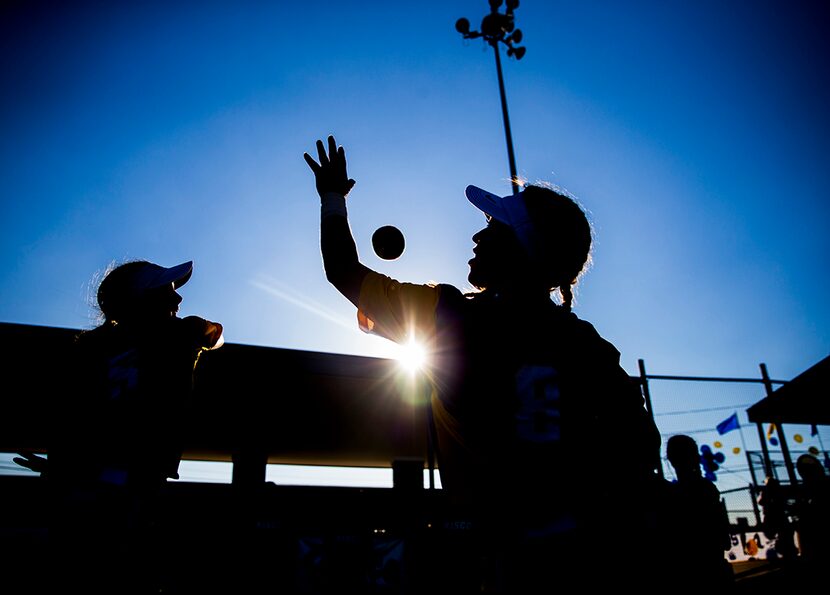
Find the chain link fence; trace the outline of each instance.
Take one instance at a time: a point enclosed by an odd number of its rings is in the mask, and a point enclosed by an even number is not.
[[[786,467],[780,440],[785,440],[793,463],[801,455],[808,454],[819,458],[830,475],[830,455],[823,445],[830,444],[830,427],[787,424],[780,428],[748,422],[746,409],[767,396],[769,387],[776,388],[784,381],[766,380],[761,373],[758,378],[724,378],[654,375],[647,374],[642,359],[640,365],[640,379],[646,399],[662,438],[662,474],[668,481],[675,481],[675,473],[665,454],[665,446],[671,436],[681,434],[692,436],[702,450],[711,454],[702,458],[703,471],[713,480],[720,493],[733,530],[733,547],[726,555],[731,561],[765,557],[776,544],[764,534],[762,524],[763,516],[756,497],[769,474],[785,486],[793,484]],[[734,423],[728,423],[734,414]],[[795,484],[801,479],[795,476]]]

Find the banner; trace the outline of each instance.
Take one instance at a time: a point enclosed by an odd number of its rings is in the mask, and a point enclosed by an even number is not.
[[[719,434],[722,435],[728,432],[739,428],[739,425],[737,413],[735,412],[729,417],[718,424],[717,424],[716,428]]]

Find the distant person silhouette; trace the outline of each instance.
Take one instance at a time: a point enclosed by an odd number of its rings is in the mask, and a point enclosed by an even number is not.
[[[792,559],[798,554],[794,539],[794,529],[789,518],[787,508],[787,497],[779,481],[775,477],[767,476],[757,498],[757,502],[762,512],[762,526],[764,534],[770,541],[767,547],[766,557],[771,560],[780,559]]]
[[[168,478],[177,478],[195,367],[202,351],[220,347],[224,342],[222,325],[197,316],[177,317],[182,298],[177,291],[192,276],[192,261],[168,268],[144,260],[121,264],[105,275],[97,290],[97,302],[104,320],[98,327],[78,334],[70,356],[67,392],[56,396],[52,418],[52,441],[48,449],[47,476],[55,498],[52,530],[54,561],[63,573],[56,575],[63,588],[78,587],[84,592],[158,592],[152,559],[159,544],[149,541],[158,520],[156,508]]]
[[[437,436],[437,459],[441,483],[459,515],[467,515],[481,531],[482,558],[476,561],[488,570],[469,592],[537,592],[543,585],[566,584],[571,579],[588,586],[609,582],[615,585],[643,582],[642,568],[627,564],[642,553],[629,542],[645,535],[645,519],[660,452],[660,436],[646,409],[640,387],[620,366],[618,350],[572,312],[573,288],[589,261],[593,231],[582,209],[568,195],[542,185],[528,185],[518,194],[501,197],[469,185],[465,197],[486,215],[487,225],[472,237],[473,253],[467,281],[477,290],[467,294],[450,285],[401,283],[361,264],[347,218],[346,197],[356,182],[348,177],[344,149],[329,135],[327,147],[317,140],[317,161],[306,153],[304,159],[314,173],[321,204],[321,249],[327,279],[357,308],[360,328],[399,343],[417,340],[430,352],[431,405]],[[444,582],[480,569],[460,568],[464,552],[456,548],[446,562]],[[596,555],[617,568],[600,572],[591,570]],[[608,536],[616,533],[624,537],[626,546]],[[551,300],[554,290],[560,295],[561,304]],[[458,583],[452,592],[463,592],[466,585]]]
[[[807,570],[817,576],[826,576],[826,565],[830,559],[830,481],[820,460],[809,454],[801,454],[796,461],[796,468],[803,482],[799,486],[797,531],[799,548],[801,557],[808,566]]]
[[[673,499],[674,513],[673,527],[675,532],[673,572],[677,585],[685,590],[705,589],[709,592],[723,592],[734,588],[734,573],[724,554],[731,548],[730,524],[719,491],[712,481],[702,476],[701,467],[701,453],[695,440],[688,435],[678,434],[670,437],[667,442],[666,455],[676,474]]]

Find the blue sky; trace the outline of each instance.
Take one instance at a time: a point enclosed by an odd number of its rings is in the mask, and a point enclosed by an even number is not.
[[[352,306],[325,281],[319,253],[318,200],[302,154],[331,132],[345,148],[356,186],[348,200],[352,226],[364,264],[404,281],[444,281],[464,288],[473,235],[485,220],[462,196],[467,183],[508,194],[509,174],[493,53],[481,40],[463,41],[453,26],[458,17],[468,17],[475,29],[490,7],[484,0],[435,2],[238,2],[10,2],[0,8],[0,127],[0,321],[90,329],[96,323],[89,302],[97,273],[113,261],[142,257],[168,266],[193,259],[196,273],[183,290],[182,315],[199,314],[224,323],[228,342],[367,355],[389,356],[387,342],[358,332]],[[636,374],[638,358],[655,374],[756,377],[763,361],[773,378],[790,379],[830,353],[829,295],[830,151],[827,15],[822,2],[648,1],[583,3],[524,0],[515,13],[528,52],[521,61],[502,58],[519,175],[560,184],[580,199],[595,226],[594,264],[578,288],[575,311],[621,350],[623,367]],[[383,262],[371,252],[370,234],[384,223],[398,226],[408,239],[404,256]],[[745,402],[729,396],[702,399],[701,407]],[[663,402],[665,410],[692,404]]]

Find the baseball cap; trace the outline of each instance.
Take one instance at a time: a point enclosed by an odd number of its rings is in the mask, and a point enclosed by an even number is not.
[[[164,267],[154,263],[149,262],[143,263],[143,266],[134,272],[128,283],[129,289],[136,294],[149,290],[165,286],[172,284],[177,289],[186,283],[192,275],[193,269],[193,261],[189,261],[184,263],[170,267]]]
[[[524,190],[517,193],[504,196],[500,196],[473,185],[468,185],[465,190],[466,197],[476,207],[490,217],[512,228],[519,241],[529,255],[533,257],[539,252],[536,248],[538,240],[535,228],[526,207],[524,199]]]
[[[127,314],[136,300],[141,299],[146,292],[155,289],[166,286],[172,286],[177,289],[183,285],[190,279],[193,269],[193,262],[189,261],[172,267],[165,267],[146,261],[131,261],[118,266],[107,274],[99,285],[97,292],[97,299],[100,309],[108,319],[118,320]]]

